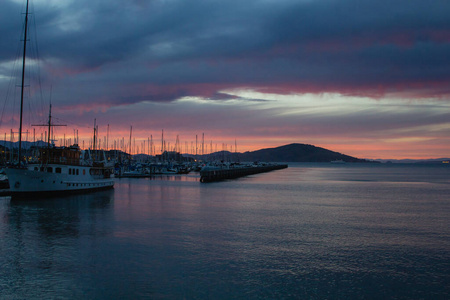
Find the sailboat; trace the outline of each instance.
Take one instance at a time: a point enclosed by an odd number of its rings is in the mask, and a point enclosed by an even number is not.
[[[114,170],[113,165],[108,163],[105,158],[101,160],[96,157],[99,151],[95,151],[96,127],[94,124],[94,148],[93,155],[87,156],[85,151],[81,151],[80,147],[76,144],[68,147],[56,147],[51,144],[50,135],[50,130],[51,126],[56,126],[51,123],[51,105],[49,116],[48,144],[47,148],[40,148],[39,158],[37,163],[27,165],[23,160],[22,155],[22,127],[23,105],[24,86],[28,16],[29,15],[28,8],[29,0],[27,0],[25,18],[24,48],[23,55],[20,115],[19,140],[18,161],[17,165],[4,169],[8,179],[12,197],[35,197],[40,195],[68,193],[79,191],[89,191],[103,189],[113,188],[114,184]]]

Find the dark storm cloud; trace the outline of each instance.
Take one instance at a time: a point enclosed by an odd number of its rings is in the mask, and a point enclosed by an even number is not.
[[[354,0],[292,1],[251,0],[207,1],[156,0],[152,1],[93,1],[79,0],[55,5],[50,2],[35,2],[35,10],[41,53],[53,75],[64,84],[69,80],[81,88],[86,84],[86,102],[101,94],[106,102],[170,101],[185,96],[217,97],[221,89],[244,87],[267,87],[280,90],[284,93],[320,92],[338,92],[348,94],[375,95],[391,92],[417,91],[418,97],[447,94],[450,77],[450,23],[450,1],[358,1]],[[0,56],[2,62],[11,58],[10,38],[18,32],[14,27],[19,17],[20,5],[6,0],[2,5],[0,33],[2,37]],[[132,91],[125,86],[131,84],[136,88]]]

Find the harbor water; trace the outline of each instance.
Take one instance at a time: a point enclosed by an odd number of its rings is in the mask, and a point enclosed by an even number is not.
[[[6,197],[0,197],[0,299],[292,299],[450,299],[450,166],[443,164],[430,165],[410,164],[289,164],[289,168],[220,182],[200,183],[198,173],[148,178],[117,178],[113,190],[40,200],[33,199],[16,201]]]

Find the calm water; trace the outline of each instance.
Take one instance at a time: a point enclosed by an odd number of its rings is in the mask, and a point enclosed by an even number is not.
[[[288,169],[217,183],[201,184],[195,174],[147,179],[117,179],[115,190],[40,201],[12,201],[7,197],[0,198],[0,299],[31,299],[35,298],[134,299],[144,298],[169,299],[233,299],[264,298],[275,299],[290,298],[313,299],[450,299],[450,165],[433,165],[291,164]]]

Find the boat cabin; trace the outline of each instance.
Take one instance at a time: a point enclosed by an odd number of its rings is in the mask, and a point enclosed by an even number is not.
[[[77,144],[69,147],[64,147],[44,148],[40,149],[40,163],[55,164],[76,165],[80,165],[80,161],[81,153],[80,149]]]

